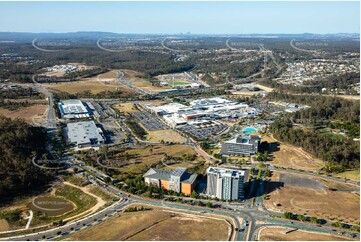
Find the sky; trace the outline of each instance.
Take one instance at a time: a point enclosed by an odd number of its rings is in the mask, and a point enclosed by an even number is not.
[[[199,34],[250,34],[283,33],[287,34],[298,33],[359,33],[360,25],[360,2],[354,2],[0,2],[0,31],[21,32],[58,32],[95,31],[122,33],[168,34],[188,33]]]

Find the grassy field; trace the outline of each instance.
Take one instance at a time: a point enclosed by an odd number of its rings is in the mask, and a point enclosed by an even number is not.
[[[266,227],[260,231],[259,238],[260,241],[339,241],[352,240],[348,238],[335,235],[319,233],[300,230],[294,231],[291,230],[294,230],[290,228],[276,227]],[[286,234],[284,233],[288,231],[292,231]]]
[[[113,106],[113,107],[121,112],[127,113],[140,112],[139,110],[135,108],[133,103],[119,103],[121,104],[117,104]]]
[[[108,202],[116,201],[120,199],[114,195],[110,193],[108,193],[102,190],[102,189],[95,185],[90,185],[89,188],[89,192],[96,195],[100,197],[104,200]]]
[[[69,182],[77,186],[82,186],[83,184],[86,180],[85,178],[74,175],[68,175],[63,177],[65,181]]]
[[[27,123],[31,123],[36,119],[42,117],[48,107],[48,105],[42,104],[34,104],[34,105],[27,107],[19,108],[18,110],[12,111],[7,109],[1,108],[0,109],[0,115],[3,115],[12,119],[19,118],[20,118],[24,119]]]
[[[185,142],[185,138],[184,138],[176,132],[170,129],[166,129],[168,130],[163,130],[151,131],[147,130],[148,136],[147,135],[147,140],[151,142],[161,142],[162,140],[165,142],[177,142],[182,143],[180,142]]]
[[[213,219],[210,217],[201,217],[194,215],[182,213],[182,214],[171,211],[166,211],[158,209],[151,209],[153,210],[142,212],[128,212],[116,218],[110,220],[98,225],[70,236],[65,240],[103,240],[107,241],[116,240],[136,240],[144,241],[159,240],[163,241],[176,240],[183,240],[187,241],[200,240],[228,240],[228,225],[225,221]]]
[[[271,148],[270,154],[273,158],[271,162],[272,165],[281,167],[299,169],[315,171],[319,171],[324,165],[323,161],[313,157],[309,154],[301,149],[291,145],[285,143],[281,143],[272,137],[264,136],[262,138],[262,142],[266,141],[270,144]]]
[[[184,155],[196,155],[197,153],[191,147],[183,145],[162,146],[157,145],[153,146],[149,146],[144,148],[140,148],[130,149],[117,155],[122,156],[125,152],[130,156],[128,159],[129,162],[134,162],[134,163],[121,168],[120,167],[120,171],[131,174],[142,174],[147,171],[150,165],[159,164],[161,165],[161,161],[166,155],[174,157],[176,159],[184,159]],[[203,157],[198,157],[195,162],[203,160]],[[185,161],[190,164],[193,162]]]
[[[170,88],[168,88],[153,86],[151,82],[139,77],[142,74],[140,73],[135,71],[129,70],[122,70],[124,74],[124,80],[130,83],[134,86],[147,90],[155,92],[158,92],[163,91]]]
[[[191,84],[191,82],[183,80],[175,80],[174,82],[172,81],[169,82],[170,86],[174,87],[179,86]]]
[[[44,84],[44,87],[48,88],[52,90],[64,92],[71,94],[86,92],[91,92],[89,93],[95,94],[106,91],[114,91],[121,90],[126,94],[130,94],[134,93],[133,91],[121,84],[115,81],[116,75],[117,75],[115,71],[109,71],[109,72],[101,74],[95,77],[89,78],[85,78],[80,80],[67,83],[60,83]]]
[[[95,94],[105,91],[115,91],[118,89],[127,91],[130,90],[122,86],[118,85],[115,84],[111,86],[109,85],[103,84],[93,80],[82,80],[84,81],[79,81],[68,83],[60,83],[48,84],[44,84],[45,87],[50,89],[52,90],[64,92],[71,94],[73,94],[85,92],[89,91],[90,93]]]
[[[126,102],[128,103],[121,103],[114,105],[113,106],[113,107],[121,112],[128,113],[126,112],[130,113],[134,112],[138,112],[140,111],[135,108],[134,107],[134,103],[128,102],[130,103]],[[140,101],[139,103],[143,105],[146,105],[151,104],[156,106],[161,105],[165,105],[163,104],[167,103],[161,100],[155,100],[151,101]]]
[[[336,176],[342,176],[340,177],[348,178],[354,180],[360,180],[360,170],[354,170],[352,171],[348,171],[336,174],[338,175]]]
[[[61,197],[62,197],[72,202],[76,205],[76,208],[72,211],[70,213],[66,214],[66,217],[84,212],[94,206],[97,202],[95,198],[74,187],[66,185],[62,185],[54,187],[56,188],[55,195]]]
[[[343,191],[319,190],[304,187],[288,186],[286,183],[285,186],[274,190],[268,185],[267,189],[270,195],[270,199],[264,201],[266,207],[269,209],[282,212],[291,212],[299,214],[305,214],[308,216],[313,216],[326,219],[348,222],[353,223],[351,224],[359,223],[360,219],[359,211],[360,209],[360,198],[359,194],[350,192]],[[275,182],[279,182],[279,173],[274,172],[271,181]],[[351,187],[338,187],[332,182],[326,185],[327,186],[340,189],[344,188],[348,189]],[[277,206],[278,203],[281,206]]]

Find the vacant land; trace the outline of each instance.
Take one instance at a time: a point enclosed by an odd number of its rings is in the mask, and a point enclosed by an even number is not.
[[[118,110],[119,110],[119,112],[127,113],[140,112],[140,110],[135,107],[134,103],[121,103],[119,104],[113,106],[113,107]]]
[[[170,129],[166,129],[168,130],[163,130],[149,131],[147,130],[148,135],[147,137],[147,141],[154,142],[162,142],[160,141],[169,142],[173,142],[180,143],[185,142],[185,138],[180,135],[176,132]]]
[[[153,86],[151,82],[139,77],[140,75],[141,77],[141,73],[135,71],[129,70],[122,70],[124,74],[124,75],[123,79],[128,82],[132,85],[149,91],[156,92],[165,91],[163,90],[170,89],[168,88]]]
[[[294,231],[291,230],[294,230],[290,228],[276,227],[268,227],[261,230],[260,231],[259,236],[259,240],[262,241],[334,241],[347,240],[351,240],[351,239],[335,235],[320,233],[306,231],[300,230]],[[286,234],[285,233],[289,231],[292,231]]]
[[[7,109],[1,108],[0,109],[0,115],[3,115],[12,119],[18,118],[22,118],[23,119],[28,123],[37,123],[37,120],[42,118],[45,112],[48,107],[48,105],[40,104],[36,104],[28,107],[19,108],[18,110],[12,111]]]
[[[44,86],[52,90],[64,92],[71,94],[81,93],[85,92],[89,92],[93,94],[95,94],[106,91],[115,91],[119,89],[125,89],[125,88],[119,85],[120,86],[112,86],[103,84],[93,80],[85,80],[81,81],[77,81],[68,83],[63,83],[45,84]]]
[[[315,171],[319,171],[324,165],[322,161],[318,159],[313,157],[309,154],[300,148],[284,143],[278,141],[272,137],[264,136],[262,138],[262,142],[267,141],[270,145],[270,154],[273,159],[272,159],[271,163],[272,165],[281,167],[299,169]]]
[[[6,219],[0,219],[0,232],[4,231],[8,231],[10,228],[10,227]]]
[[[209,217],[200,216],[157,209],[152,209],[152,210],[141,212],[128,212],[118,217],[98,225],[70,236],[65,240],[104,240],[108,241],[113,240],[139,240],[144,241],[159,240],[163,241],[176,240],[183,240],[187,241],[200,240],[227,240],[229,227],[225,221]]]
[[[204,161],[203,157],[197,157],[195,161],[190,161],[187,156],[197,155],[196,151],[192,148],[188,146],[182,145],[177,145],[165,146],[155,145],[143,148],[139,148],[129,149],[126,151],[118,153],[114,158],[127,156],[128,165],[120,168],[120,171],[131,174],[142,174],[148,170],[149,166],[157,164],[162,167],[163,165],[161,161],[163,159],[167,156],[180,163],[182,162],[186,162],[189,164],[195,164],[200,161]]]
[[[124,103],[120,103],[113,106],[113,107],[121,112],[128,113],[136,112],[140,112],[139,110],[134,107],[134,103],[128,102]],[[156,106],[165,104],[165,102],[160,100],[156,100],[152,101],[143,101],[137,102],[143,105],[146,105],[151,104]]]
[[[360,203],[360,198],[359,194],[351,191],[344,191],[346,190],[354,188],[353,186],[338,184],[334,182],[326,182],[320,179],[316,181],[325,186],[323,190],[322,185],[315,187],[316,189],[308,187],[309,182],[299,182],[301,178],[293,180],[291,184],[286,182],[283,185],[281,180],[282,176],[278,173],[274,172],[270,182],[267,187],[268,192],[270,195],[270,199],[265,201],[265,205],[268,209],[283,212],[291,212],[299,214],[305,214],[308,216],[313,216],[326,219],[335,220],[353,223],[358,223],[360,219],[359,215]],[[333,188],[340,189],[339,191],[329,190],[328,187]],[[306,178],[311,180],[312,178]],[[276,186],[273,184],[279,184]]]
[[[78,81],[68,82],[64,83],[60,83],[44,84],[44,87],[48,88],[52,90],[64,92],[71,94],[81,93],[85,92],[89,92],[95,94],[106,91],[116,91],[121,90],[126,94],[130,94],[134,93],[133,91],[121,84],[115,81],[116,75],[117,75],[115,71],[109,71],[111,72],[104,73],[92,78],[85,78]]]

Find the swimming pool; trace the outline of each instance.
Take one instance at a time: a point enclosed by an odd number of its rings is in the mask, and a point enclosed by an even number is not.
[[[247,127],[242,130],[243,134],[247,134],[247,135],[251,133],[257,132],[258,130],[256,128],[252,127]]]

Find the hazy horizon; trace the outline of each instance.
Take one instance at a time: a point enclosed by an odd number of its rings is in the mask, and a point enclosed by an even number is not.
[[[130,34],[175,34],[186,33],[211,35],[242,34],[290,34],[313,33],[319,34],[360,33],[360,5],[359,1],[349,2],[296,2],[291,2],[0,2],[0,32],[60,33],[79,32],[106,32]]]

